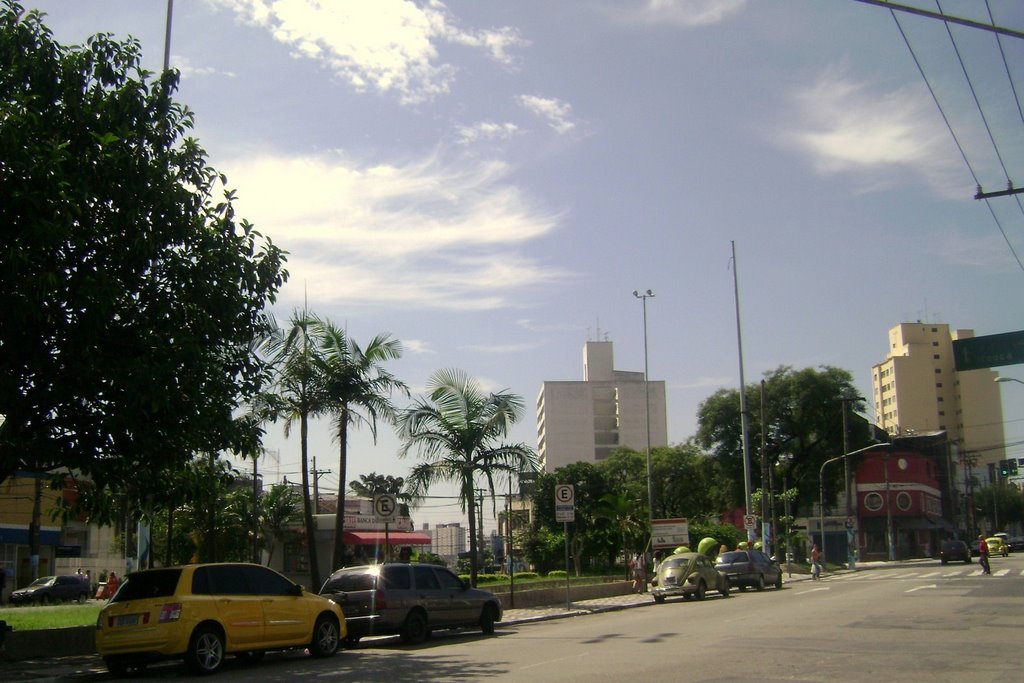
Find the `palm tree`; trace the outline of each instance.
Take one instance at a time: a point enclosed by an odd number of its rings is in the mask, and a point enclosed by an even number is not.
[[[358,496],[365,498],[373,498],[381,494],[392,494],[400,502],[399,515],[408,515],[408,503],[415,498],[406,488],[404,478],[390,475],[381,475],[373,472],[367,475],[359,475],[359,479],[349,482],[349,488]]]
[[[396,390],[409,396],[407,386],[381,367],[381,362],[401,358],[401,343],[385,334],[374,337],[365,349],[328,321],[316,320],[312,329],[320,347],[319,351],[323,361],[323,381],[328,410],[333,413],[339,452],[339,484],[332,568],[344,566],[344,506],[347,472],[347,440],[349,424],[368,424],[375,443],[378,418],[394,423],[395,409],[388,397]]]
[[[276,327],[264,342],[263,346],[274,369],[274,376],[271,390],[259,396],[259,405],[254,408],[254,412],[271,420],[285,419],[285,435],[289,436],[292,423],[298,421],[300,429],[303,511],[311,584],[315,589],[321,585],[320,571],[318,562],[312,501],[310,493],[308,445],[308,419],[326,413],[329,405],[323,384],[325,362],[319,353],[319,348],[311,334],[319,322],[315,316],[304,311],[293,314],[288,331]]]
[[[267,493],[262,497],[260,507],[260,525],[264,542],[270,549],[267,559],[268,567],[272,558],[275,541],[283,545],[286,539],[287,527],[301,519],[298,509],[298,496],[289,484],[276,484],[271,486]]]
[[[522,416],[524,405],[520,396],[506,392],[485,394],[477,382],[462,371],[450,369],[436,371],[427,382],[429,398],[420,398],[408,409],[399,413],[397,423],[399,435],[403,441],[399,454],[402,458],[414,449],[425,459],[413,467],[408,479],[410,492],[416,496],[423,495],[431,484],[440,481],[453,481],[459,486],[459,497],[463,510],[468,512],[471,562],[470,582],[474,587],[477,583],[478,563],[475,488],[477,476],[484,478],[493,500],[495,494],[494,479],[496,474],[536,471],[537,459],[532,448],[523,444],[506,444],[501,442],[515,422]]]
[[[621,547],[627,568],[627,579],[629,574],[628,566],[629,550],[627,538],[641,536],[645,530],[644,507],[636,501],[621,493],[608,493],[600,498],[595,514],[597,518],[607,521],[619,535],[621,542]]]

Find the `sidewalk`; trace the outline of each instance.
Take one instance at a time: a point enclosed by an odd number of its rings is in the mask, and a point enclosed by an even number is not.
[[[42,658],[11,662],[0,661],[0,681],[29,681],[37,683],[46,683],[72,679],[87,680],[99,675],[106,676],[106,669],[98,655],[83,655],[79,656]],[[541,621],[574,617],[656,604],[649,593],[624,595],[571,602],[567,607],[565,603],[536,607],[505,610],[502,621],[498,624],[498,628]],[[784,585],[810,580],[810,575],[795,573],[788,577],[784,571]],[[871,565],[884,566],[888,563],[866,563],[857,565],[857,570],[875,568]],[[828,574],[848,573],[848,569]]]

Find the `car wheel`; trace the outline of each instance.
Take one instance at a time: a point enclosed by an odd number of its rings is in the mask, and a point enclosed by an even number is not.
[[[724,581],[722,586],[719,590],[719,593],[724,597],[730,597],[730,587],[728,581]]]
[[[966,557],[968,558],[965,558],[965,563],[968,564],[972,564],[972,561],[970,557]]]
[[[421,643],[426,639],[428,631],[426,615],[421,612],[415,611],[408,615],[401,629],[400,634],[401,640],[408,644],[417,644]]]
[[[765,586],[765,582],[763,574],[759,574],[755,586],[756,590],[760,591],[764,590]]]
[[[83,593],[79,595],[77,600],[78,604],[85,604],[88,600],[88,595],[85,593]]]
[[[706,590],[706,586],[703,581],[699,581],[696,592],[694,594],[695,599],[699,601],[705,599]]]
[[[663,604],[665,601],[665,596],[656,594],[653,596],[655,603],[659,604]]]
[[[479,624],[484,635],[493,635],[495,631],[496,609],[493,605],[488,604],[483,607]]]
[[[51,604],[53,599],[48,595],[44,595],[40,597],[39,602],[42,605],[47,606]]]
[[[323,614],[317,618],[314,628],[312,642],[308,645],[311,656],[320,658],[332,656],[338,649],[340,642],[340,629],[337,620],[332,615]]]
[[[218,630],[209,626],[200,626],[193,633],[185,657],[185,662],[188,669],[193,673],[202,675],[214,673],[222,664],[224,657],[224,640]]]
[[[738,587],[741,592],[745,592],[747,588],[746,584],[743,584]]]
[[[777,589],[781,589],[783,585],[783,579],[781,571],[780,571],[777,576],[774,586]]]

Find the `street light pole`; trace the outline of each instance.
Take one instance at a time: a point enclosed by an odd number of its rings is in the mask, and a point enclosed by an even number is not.
[[[650,419],[649,375],[648,356],[648,346],[646,300],[655,296],[650,288],[641,293],[638,289],[633,291],[633,295],[642,301],[643,319],[644,361],[645,418],[646,422],[646,463],[647,487],[650,527],[653,535],[653,522],[654,518],[653,499],[652,464],[651,450]]]

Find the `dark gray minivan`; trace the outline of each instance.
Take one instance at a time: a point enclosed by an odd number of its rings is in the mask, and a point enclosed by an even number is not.
[[[331,599],[340,605],[345,614],[348,633],[344,643],[348,647],[354,647],[363,636],[397,634],[407,643],[421,643],[436,628],[479,627],[484,634],[493,634],[495,624],[503,618],[500,600],[491,592],[472,588],[447,568],[426,564],[387,563],[343,568],[333,572],[320,590],[320,595]]]

